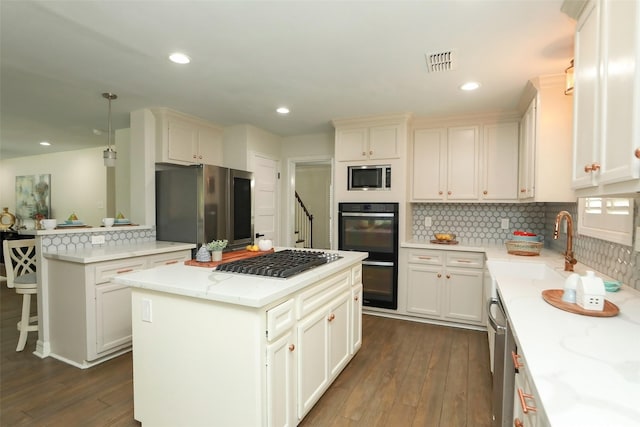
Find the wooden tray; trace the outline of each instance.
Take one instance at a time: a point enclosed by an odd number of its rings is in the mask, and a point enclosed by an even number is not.
[[[619,313],[619,309],[616,305],[605,299],[604,304],[604,311],[586,310],[575,303],[568,303],[561,300],[564,291],[560,289],[549,289],[542,292],[542,296],[545,301],[551,305],[559,309],[573,313],[587,316],[598,317],[614,317]]]
[[[220,265],[220,264],[238,260],[250,258],[275,252],[273,248],[268,251],[256,251],[240,250],[223,253],[223,257],[221,261],[200,262],[194,259],[188,260],[184,262],[185,265],[203,267],[211,268]]]
[[[432,239],[434,240],[430,240],[430,242],[436,244],[455,245],[459,243],[458,241],[454,240],[442,240]]]

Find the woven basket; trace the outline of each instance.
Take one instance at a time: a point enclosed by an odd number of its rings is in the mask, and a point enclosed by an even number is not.
[[[512,255],[529,256],[534,256],[539,255],[542,248],[544,244],[541,242],[533,242],[523,241],[507,240],[505,243],[507,248],[507,252]]]

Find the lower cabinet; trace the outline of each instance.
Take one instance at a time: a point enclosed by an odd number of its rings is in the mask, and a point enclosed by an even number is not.
[[[537,404],[538,399],[528,372],[526,362],[523,354],[517,354],[513,353],[514,363],[516,367],[514,394],[514,418],[513,423],[514,427],[549,427],[550,425],[542,409]]]
[[[477,252],[447,251],[420,249],[410,249],[407,254],[406,275],[406,310],[407,314],[447,321],[470,324],[484,324],[484,293],[483,289],[484,275],[484,254]]]
[[[311,409],[361,346],[362,338],[362,297],[361,264],[348,271],[334,276],[303,292],[298,296],[267,311],[267,425],[272,426],[295,426]],[[295,319],[293,315],[293,300],[296,308]]]
[[[48,259],[49,272],[50,311],[49,316],[51,356],[81,368],[87,368],[130,349],[132,340],[131,293],[130,287],[113,283],[111,279],[116,275],[182,261],[190,259],[190,250],[85,264]]]

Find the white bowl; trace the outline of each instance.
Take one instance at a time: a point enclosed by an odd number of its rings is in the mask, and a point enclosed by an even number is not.
[[[54,229],[57,225],[57,220],[55,219],[43,219],[42,218],[41,223],[44,228],[45,229],[49,230]]]

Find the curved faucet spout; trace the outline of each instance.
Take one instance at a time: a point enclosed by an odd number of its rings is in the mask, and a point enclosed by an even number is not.
[[[578,261],[574,258],[573,245],[573,220],[571,214],[567,211],[560,211],[556,217],[554,228],[554,239],[558,239],[560,230],[560,225],[563,218],[566,219],[567,225],[567,233],[566,250],[564,254],[565,260],[565,264],[564,271],[573,271],[573,267]]]

